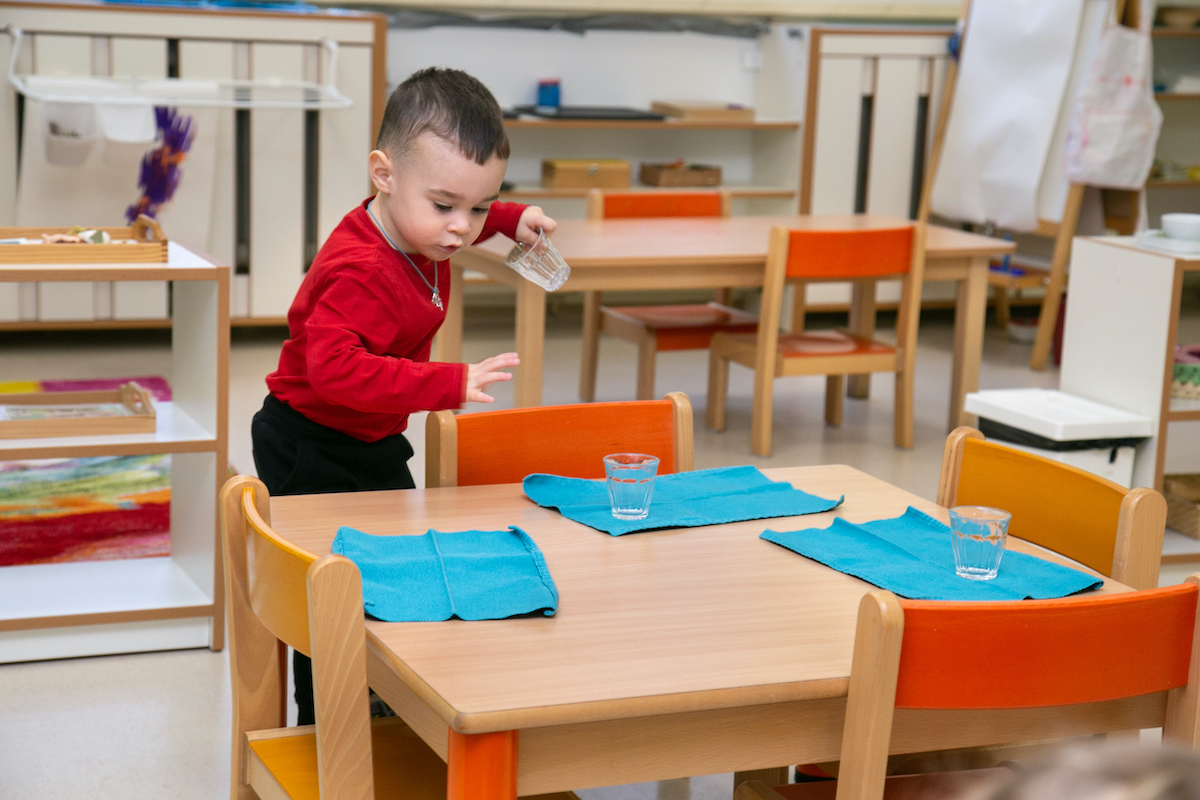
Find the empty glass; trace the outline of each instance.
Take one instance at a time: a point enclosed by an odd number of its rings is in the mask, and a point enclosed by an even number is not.
[[[639,520],[647,517],[652,496],[659,458],[651,455],[632,453],[621,453],[604,456],[604,462],[613,518],[624,520]]]
[[[984,506],[957,506],[949,510],[956,575],[973,580],[990,580],[995,578],[1004,552],[1011,513],[1003,510]]]
[[[566,281],[570,273],[570,269],[544,232],[539,230],[538,240],[532,245],[518,242],[509,253],[505,260],[506,265],[518,272],[526,279],[540,286],[547,291],[555,291]]]

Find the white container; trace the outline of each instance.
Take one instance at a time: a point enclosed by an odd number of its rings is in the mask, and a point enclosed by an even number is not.
[[[133,105],[105,105],[96,106],[99,133],[104,138],[102,160],[109,166],[125,169],[135,169],[139,167],[146,153],[155,146],[157,131],[153,107]]]
[[[98,138],[95,105],[79,103],[45,103],[43,107],[46,156],[49,163],[61,166],[78,166],[86,162]]]
[[[1153,434],[1153,422],[1149,418],[1055,390],[1029,388],[984,391],[967,394],[964,410],[981,417],[1054,442],[1074,442],[1144,438]],[[1091,472],[1127,488],[1131,488],[1136,449],[1131,446],[1104,446],[1085,449],[1059,450],[1006,441],[1000,441],[1006,446],[1032,453]]]
[[[1200,214],[1190,213],[1170,213],[1162,215],[1161,222],[1164,234],[1173,239],[1192,241],[1200,241]]]

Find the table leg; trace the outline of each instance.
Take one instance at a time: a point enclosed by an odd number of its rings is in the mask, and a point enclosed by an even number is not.
[[[543,356],[545,328],[545,313],[546,291],[531,282],[525,281],[517,288],[516,307],[516,352],[520,355],[521,365],[514,370],[514,408],[529,407],[542,405]]]
[[[869,339],[874,338],[876,326],[876,282],[872,280],[862,280],[853,283],[848,327],[850,331],[859,336]],[[847,393],[850,397],[865,399],[869,397],[871,374],[850,375]]]
[[[950,431],[958,426],[973,424],[973,416],[964,411],[965,395],[978,389],[986,311],[988,283],[988,257],[971,258],[967,278],[958,282],[956,304],[953,364],[948,427]]]
[[[463,734],[450,729],[449,734],[447,800],[517,800],[517,752],[518,732],[512,731],[478,734]]]
[[[451,282],[448,295],[445,321],[436,337],[432,359],[441,362],[462,362],[463,321],[464,317],[463,302],[463,269],[451,261]]]

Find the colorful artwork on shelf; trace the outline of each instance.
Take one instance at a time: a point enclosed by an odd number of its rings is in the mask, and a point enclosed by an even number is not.
[[[0,462],[0,566],[139,558],[169,555],[170,536],[170,454],[138,455]]]

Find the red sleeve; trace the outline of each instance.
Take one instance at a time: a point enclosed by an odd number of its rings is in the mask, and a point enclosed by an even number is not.
[[[500,233],[514,240],[517,226],[522,214],[529,205],[518,203],[495,202],[490,205],[485,225],[475,243],[484,241],[496,233]]]
[[[404,335],[405,319],[404,305],[394,288],[385,281],[372,280],[369,273],[347,269],[331,279],[306,323],[306,369],[312,389],[326,401],[361,411],[407,414],[419,411],[461,408],[465,395],[467,364],[439,363],[377,354],[384,347]],[[428,352],[429,333],[420,344]]]

